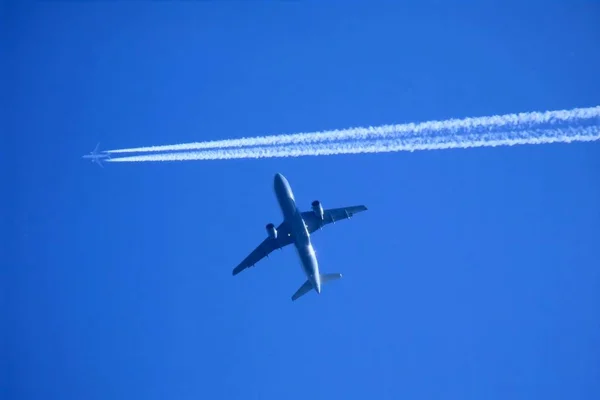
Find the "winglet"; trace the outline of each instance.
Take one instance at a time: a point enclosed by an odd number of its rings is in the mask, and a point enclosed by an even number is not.
[[[240,265],[233,269],[232,274],[234,276],[238,274],[246,268],[244,264],[240,264]]]

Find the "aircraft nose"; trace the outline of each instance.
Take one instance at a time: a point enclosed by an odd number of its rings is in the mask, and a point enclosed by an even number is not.
[[[278,190],[286,190],[288,186],[285,178],[282,174],[278,173],[276,173],[274,179],[274,185],[277,191]]]

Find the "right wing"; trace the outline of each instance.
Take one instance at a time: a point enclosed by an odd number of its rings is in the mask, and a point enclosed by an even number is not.
[[[323,221],[319,220],[313,211],[306,211],[301,214],[307,226],[308,230],[311,234],[317,230],[328,224],[337,222],[341,220],[350,218],[356,214],[367,210],[367,207],[363,205],[356,205],[358,206],[342,207],[343,208],[328,209],[324,210]]]
[[[293,242],[293,239],[288,224],[283,222],[276,228],[277,232],[277,238],[273,239],[268,237],[261,242],[240,264],[233,269],[232,274],[236,275],[245,269],[254,266],[255,264],[273,251],[281,248]]]

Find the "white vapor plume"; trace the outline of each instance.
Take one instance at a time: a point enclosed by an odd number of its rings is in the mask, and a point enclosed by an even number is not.
[[[323,142],[331,142],[396,138],[400,136],[429,136],[450,135],[458,132],[469,133],[483,133],[495,130],[501,130],[505,131],[535,129],[542,125],[549,125],[572,124],[582,120],[600,118],[600,106],[540,112],[531,112],[480,117],[390,125],[385,125],[374,127],[360,127],[338,130],[253,137],[158,146],[140,147],[105,151],[109,153],[160,152],[169,151],[181,151],[252,146],[275,146],[289,144],[305,144]]]
[[[340,154],[379,153],[404,151],[433,150],[464,148],[508,146],[530,144],[564,143],[594,141],[600,140],[600,125],[548,129],[526,130],[514,130],[505,132],[487,133],[473,133],[468,131],[461,134],[450,134],[435,136],[416,136],[359,140],[344,142],[335,142],[281,145],[272,146],[237,148],[227,148],[189,152],[180,152],[131,156],[109,159],[108,162],[140,162],[239,159],[333,155]]]

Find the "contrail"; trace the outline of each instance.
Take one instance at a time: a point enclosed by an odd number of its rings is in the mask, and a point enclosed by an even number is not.
[[[584,108],[576,108],[568,110],[561,110],[498,115],[481,117],[472,117],[461,119],[438,120],[416,123],[385,125],[374,127],[359,127],[346,129],[304,133],[274,135],[189,143],[157,146],[141,147],[105,151],[111,153],[155,152],[174,151],[182,151],[249,146],[274,146],[288,144],[305,144],[321,142],[334,142],[348,140],[357,140],[376,139],[403,136],[419,136],[449,134],[460,132],[481,133],[495,130],[534,129],[542,125],[572,124],[582,120],[600,118],[600,106]]]
[[[516,130],[498,133],[469,133],[461,135],[419,136],[374,139],[345,142],[313,143],[240,148],[233,149],[229,148],[189,152],[154,154],[123,157],[106,160],[108,162],[140,162],[235,159],[335,155],[339,154],[379,153],[405,151],[452,149],[463,148],[507,146],[533,144],[584,142],[600,140],[600,126],[590,126],[572,127],[552,129],[524,130]]]

